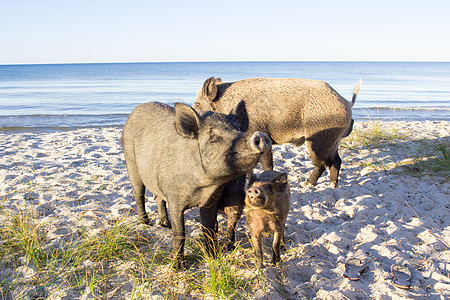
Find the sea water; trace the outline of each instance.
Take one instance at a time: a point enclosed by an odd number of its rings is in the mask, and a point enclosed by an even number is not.
[[[229,82],[255,77],[288,78],[292,77],[322,80],[327,82],[344,97],[350,100],[355,86],[360,78],[362,86],[353,110],[354,120],[450,120],[450,63],[428,62],[189,62],[183,63],[171,62],[169,63],[120,63],[84,64],[0,65],[0,131],[59,129],[87,127],[123,126],[129,114],[138,104],[151,101],[157,101],[169,104],[183,102],[192,105],[195,99],[197,91],[206,79],[213,76]]]

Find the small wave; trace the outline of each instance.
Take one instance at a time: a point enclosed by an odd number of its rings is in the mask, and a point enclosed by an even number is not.
[[[118,114],[96,115],[44,115],[29,115],[7,116],[0,116],[0,131],[4,132],[23,131],[70,130],[81,128],[102,127],[106,127],[123,126],[128,118],[128,114]]]
[[[63,118],[67,117],[74,118],[84,118],[105,117],[118,117],[129,116],[129,114],[30,114],[28,115],[0,115],[0,118]]]
[[[353,109],[360,110],[381,110],[400,111],[450,111],[450,107],[358,107],[360,108],[355,108]]]
[[[37,114],[35,115],[18,115],[0,116],[0,132],[21,132],[28,131],[32,132],[49,131],[63,131],[84,128],[115,127],[122,127],[130,114],[93,114],[85,115],[79,114],[75,115],[69,114],[61,114],[57,115],[45,114]],[[362,107],[353,109],[353,116],[355,120],[375,119],[386,120],[414,120],[418,121],[427,120],[446,120],[450,121],[450,107]]]
[[[31,132],[38,131],[36,132],[49,131],[68,131],[73,130],[76,128],[62,126],[58,127],[46,126],[39,127],[17,126],[6,126],[4,127],[0,127],[0,132],[8,133],[9,132]]]

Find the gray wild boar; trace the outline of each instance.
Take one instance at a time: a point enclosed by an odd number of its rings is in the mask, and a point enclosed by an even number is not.
[[[241,100],[245,101],[249,122],[248,132],[259,131],[266,133],[274,144],[292,143],[298,146],[305,144],[315,168],[306,183],[313,186],[328,166],[330,170],[330,185],[336,188],[338,179],[341,162],[338,152],[338,145],[341,139],[351,133],[353,125],[351,109],[355,102],[360,86],[360,82],[355,88],[352,101],[348,101],[340,95],[329,85],[323,81],[290,78],[286,79],[256,78],[242,80],[230,83],[223,83],[220,79],[210,78],[204,82],[203,87],[199,90],[193,106],[199,112],[211,110],[218,112],[228,112]],[[262,157],[261,164],[264,170],[273,170],[273,159],[271,151]]]
[[[265,232],[273,232],[272,255],[272,263],[275,265],[281,261],[281,243],[285,244],[284,239],[285,223],[290,207],[290,191],[287,179],[287,174],[275,171],[265,171],[255,180],[251,182],[250,188],[246,191],[245,206],[244,211],[246,215],[251,237],[251,243],[255,253],[258,268],[263,268],[263,262],[262,235]]]
[[[185,231],[184,210],[193,207],[200,207],[200,217],[204,230],[204,235],[212,237],[207,249],[212,249],[216,242],[214,230],[217,214],[217,202],[225,184],[235,178],[243,175],[252,170],[263,153],[267,152],[270,147],[270,139],[259,131],[252,134],[237,130],[245,111],[242,101],[228,115],[210,112],[200,116],[193,108],[181,103],[176,103],[175,108],[161,103],[147,103],[137,106],[130,115],[123,129],[122,144],[128,172],[137,206],[138,215],[141,220],[148,223],[149,219],[145,209],[145,189],[149,190],[162,202],[166,202],[171,215],[171,225],[173,233],[172,257],[177,268],[183,264]]]

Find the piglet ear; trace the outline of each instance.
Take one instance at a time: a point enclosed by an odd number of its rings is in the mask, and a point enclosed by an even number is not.
[[[214,102],[215,99],[217,95],[217,90],[216,79],[213,77],[209,77],[204,83],[202,89],[202,96],[210,103]],[[219,78],[219,83],[221,83],[221,81]]]
[[[248,130],[249,125],[249,121],[248,114],[246,108],[245,102],[242,99],[237,105],[230,113],[230,114],[235,115],[236,118],[240,125],[240,130],[245,132],[246,131]]]
[[[284,192],[288,187],[288,182],[287,173],[280,173],[280,174],[271,180],[271,183],[275,184],[280,192]]]
[[[199,129],[200,126],[201,118],[194,109],[187,105],[182,103],[175,103],[175,123],[177,132],[182,136],[188,138],[197,138]]]

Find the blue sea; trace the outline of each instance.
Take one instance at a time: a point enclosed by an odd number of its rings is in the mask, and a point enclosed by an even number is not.
[[[362,86],[353,110],[354,120],[450,120],[450,63],[428,62],[184,62],[171,62],[169,63],[127,63],[71,64],[0,65],[0,131],[47,130],[63,130],[86,127],[123,126],[130,112],[140,103],[152,101],[164,102],[170,104],[182,102],[192,105],[198,90],[209,76],[220,77],[224,81],[234,81],[253,77],[302,78],[324,80],[350,101],[353,90],[359,79],[362,79]]]

